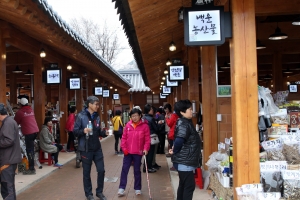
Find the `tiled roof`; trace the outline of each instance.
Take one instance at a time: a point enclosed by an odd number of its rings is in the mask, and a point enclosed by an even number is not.
[[[134,86],[127,91],[130,92],[147,92],[151,91],[151,89],[145,85],[145,84],[139,70],[118,70],[118,71],[123,77],[125,79],[132,85]]]
[[[113,68],[112,67],[95,49],[94,50],[90,44],[89,44],[77,33],[57,14],[48,3],[47,0],[36,0],[37,4],[41,5],[41,8],[48,13],[53,20],[67,33],[76,41],[79,43],[95,56],[98,59],[110,70],[123,80],[126,84],[128,82]],[[129,84],[128,84],[131,88],[133,86]]]

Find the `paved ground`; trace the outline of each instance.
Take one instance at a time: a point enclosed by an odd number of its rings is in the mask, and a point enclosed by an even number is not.
[[[75,161],[73,160],[65,165],[62,169],[57,170],[49,176],[41,180],[36,184],[22,192],[17,197],[18,200],[37,200],[41,199],[46,200],[77,200],[81,200],[85,199],[82,180],[82,168],[75,168]],[[126,195],[123,197],[118,197],[117,194],[119,184],[119,180],[122,164],[123,157],[114,155],[114,137],[109,137],[103,142],[101,142],[105,160],[106,177],[109,178],[118,177],[117,182],[106,182],[104,188],[104,193],[108,200],[118,199],[123,200],[127,199],[130,200],[138,199],[145,200],[149,200],[148,190],[147,185],[146,174],[142,172],[142,194],[139,198],[135,196],[133,186],[133,170],[131,169],[128,176],[128,182],[126,190]],[[174,199],[174,192],[172,187],[168,164],[165,155],[157,155],[157,161],[162,167],[158,172],[150,174],[149,173],[151,192],[153,200],[163,200]],[[96,172],[94,164],[92,170],[92,176],[93,192],[95,192],[96,180]]]

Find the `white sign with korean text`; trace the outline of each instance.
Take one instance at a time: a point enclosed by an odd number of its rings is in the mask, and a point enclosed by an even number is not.
[[[102,87],[95,87],[95,95],[102,95]]]
[[[169,80],[172,81],[184,80],[184,66],[170,66],[170,76]]]
[[[80,78],[71,78],[69,79],[70,89],[80,89],[81,88],[80,83]]]
[[[47,70],[47,83],[50,84],[59,84],[60,82],[60,70],[58,69],[56,70]]]
[[[163,96],[160,92],[160,98],[165,99],[166,97],[164,94]]]
[[[114,100],[118,100],[119,98],[119,94],[113,94],[113,98]]]
[[[218,10],[207,10],[205,11],[191,11],[188,13],[189,25],[189,40],[190,42],[203,41],[217,41],[221,40],[221,32],[220,15],[220,11]]]
[[[163,93],[170,94],[171,92],[171,88],[169,87],[163,86]]]
[[[178,81],[169,81],[169,78],[167,74],[166,79],[166,85],[169,87],[173,87],[178,86]]]
[[[103,97],[109,97],[109,90],[103,90]]]

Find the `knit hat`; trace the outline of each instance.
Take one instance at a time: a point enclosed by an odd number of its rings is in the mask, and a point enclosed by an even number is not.
[[[20,103],[21,105],[25,105],[28,104],[28,100],[24,97],[20,99]]]

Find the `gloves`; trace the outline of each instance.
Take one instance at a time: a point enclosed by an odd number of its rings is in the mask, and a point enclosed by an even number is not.
[[[127,156],[129,154],[128,150],[123,150],[124,155]]]

